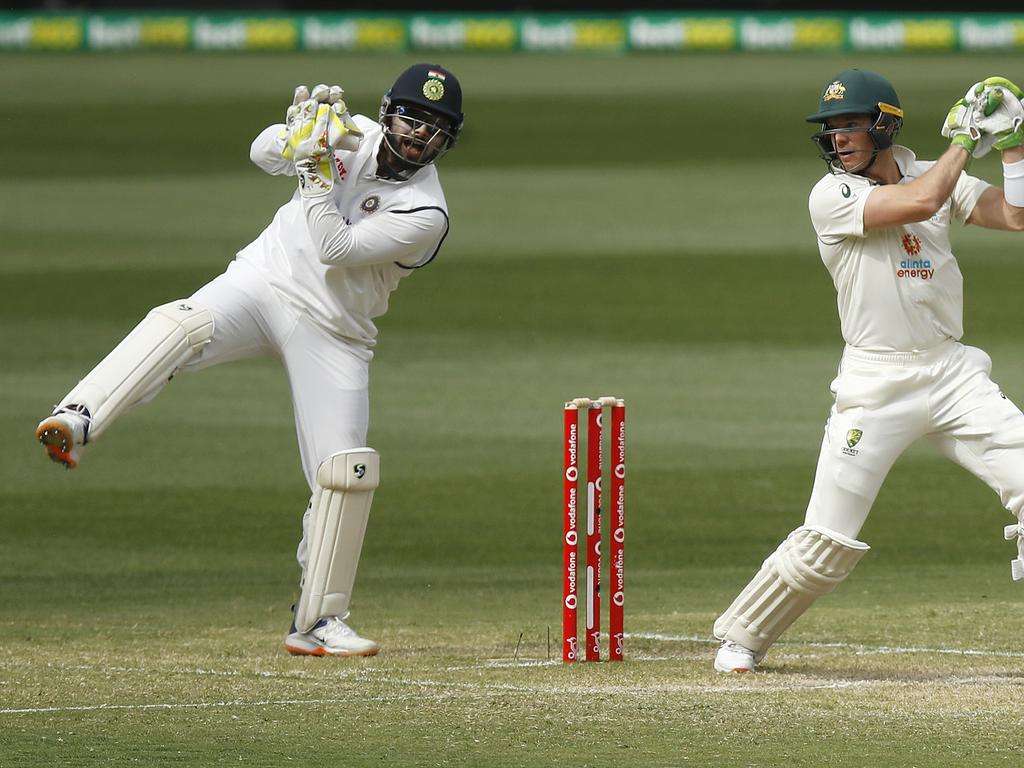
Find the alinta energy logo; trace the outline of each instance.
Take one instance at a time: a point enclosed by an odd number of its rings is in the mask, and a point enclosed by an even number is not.
[[[905,232],[901,241],[901,245],[904,251],[910,256],[916,256],[921,253],[922,244],[919,238],[914,234],[909,232]]]
[[[933,278],[935,272],[930,259],[911,258],[901,260],[896,271],[896,277],[903,279],[914,279],[929,280]],[[921,241],[915,234],[906,232],[901,239],[901,245],[905,253],[912,257],[917,256],[921,253],[922,247]]]

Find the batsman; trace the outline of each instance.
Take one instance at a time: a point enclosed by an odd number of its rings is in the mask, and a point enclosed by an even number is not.
[[[433,261],[449,231],[447,206],[434,164],[455,145],[463,125],[461,86],[452,72],[437,65],[417,64],[402,72],[381,100],[378,120],[349,113],[340,86],[297,87],[283,123],[270,125],[251,142],[250,159],[267,174],[296,177],[297,186],[266,228],[230,262],[225,272],[190,296],[154,308],[40,423],[35,434],[53,460],[71,469],[124,411],[153,398],[178,371],[194,371],[231,360],[266,355],[281,361],[291,393],[301,461],[312,495],[305,510],[297,556],[302,573],[300,592],[284,647],[291,653],[307,655],[370,656],[379,652],[379,644],[358,634],[348,623],[350,601],[373,495],[380,479],[379,456],[368,444],[368,369],[378,333],[374,320],[385,312],[399,281]]]
[[[844,349],[831,390],[834,400],[826,425],[804,523],[788,535],[714,624],[713,633],[721,642],[713,667],[720,672],[752,672],[778,637],[818,599],[844,580],[870,548],[857,538],[884,480],[897,458],[918,438],[927,438],[940,452],[988,484],[1019,523],[1006,528],[1006,537],[1018,540],[1013,578],[1024,576],[1024,415],[990,378],[992,361],[983,350],[960,343],[963,332],[963,278],[950,246],[949,231],[953,222],[1015,232],[1024,231],[1024,114],[1020,89],[1004,77],[990,77],[971,86],[949,111],[940,129],[951,145],[936,162],[918,160],[910,150],[894,143],[905,117],[893,84],[877,73],[852,68],[830,78],[822,89],[817,111],[806,119],[822,128],[812,136],[829,170],[810,192],[809,210],[821,257],[834,281]],[[996,149],[1002,154],[1003,186],[993,186],[964,172],[970,161]]]

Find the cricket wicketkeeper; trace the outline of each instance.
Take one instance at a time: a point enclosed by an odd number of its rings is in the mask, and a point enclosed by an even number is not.
[[[368,371],[377,332],[373,319],[386,312],[390,295],[402,279],[434,260],[448,231],[447,207],[434,164],[455,145],[463,124],[461,87],[453,73],[443,67],[418,63],[402,73],[382,99],[378,121],[348,112],[340,86],[297,87],[285,123],[268,126],[252,143],[249,157],[267,174],[296,176],[298,188],[260,235],[238,253],[225,272],[190,297],[155,307],[127,337],[61,400],[51,416],[40,423],[35,434],[53,460],[74,469],[84,448],[94,442],[122,412],[155,396],[177,371],[191,371],[235,359],[264,355],[277,356],[286,371],[292,398],[302,464],[312,495],[303,518],[303,533],[297,555],[302,571],[301,593],[284,647],[294,655],[376,655],[379,644],[359,635],[345,623],[371,502],[379,478],[379,455],[366,445],[368,425]]]
[[[942,453],[990,485],[1019,524],[1007,527],[1007,538],[1017,538],[1019,558],[1014,563],[1014,579],[1024,575],[1024,415],[990,378],[991,360],[984,351],[962,344],[963,280],[948,237],[952,221],[1014,232],[1024,231],[1024,113],[1021,90],[1007,79],[993,76],[972,86],[949,112],[940,131],[952,144],[936,162],[919,161],[910,150],[894,143],[905,116],[893,86],[877,73],[851,68],[829,79],[822,91],[818,111],[806,119],[822,127],[813,137],[830,171],[812,189],[808,205],[822,260],[834,280],[845,348],[831,390],[835,400],[826,427],[804,524],[788,535],[714,625],[714,636],[722,641],[713,666],[720,672],[751,672],[780,635],[821,596],[830,592],[847,576],[870,547],[856,538],[895,459],[916,439],[926,436]],[[1001,190],[963,172],[972,156],[980,158],[994,148],[1001,152],[1004,182]]]

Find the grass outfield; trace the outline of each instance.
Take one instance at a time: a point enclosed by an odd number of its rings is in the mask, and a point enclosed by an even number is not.
[[[179,379],[154,402],[123,417],[69,474],[49,464],[31,438],[36,421],[152,306],[190,293],[217,273],[267,223],[294,183],[264,176],[246,160],[251,136],[281,115],[296,82],[341,81],[353,110],[374,114],[379,95],[409,58],[227,55],[1,56],[0,257],[0,446],[0,764],[196,766],[331,763],[347,766],[1019,766],[1024,748],[1016,734],[1024,701],[1020,615],[1024,587],[1009,580],[1008,516],[988,489],[926,448],[916,446],[896,465],[861,536],[874,548],[848,581],[791,628],[756,676],[724,677],[711,672],[710,624],[777,542],[802,519],[840,344],[831,283],[819,260],[806,211],[806,194],[822,172],[804,121],[825,78],[855,61],[826,56],[445,57],[467,93],[465,139],[442,169],[453,227],[439,260],[401,285],[385,318],[372,374],[370,441],[384,461],[352,608],[354,625],[385,648],[367,661],[292,658],[281,650],[297,576],[293,553],[305,500],[284,376],[272,360],[242,361]],[[561,402],[569,396],[612,392],[629,400],[626,664],[559,664]],[[960,229],[953,238],[967,280],[966,341],[988,349],[1005,392],[1024,402],[1019,260],[1024,238]],[[903,138],[925,157],[940,153],[939,120],[968,84],[992,73],[1024,77],[1024,58],[873,56],[869,65],[894,79],[909,117]],[[986,157],[972,171],[998,179],[998,161]]]

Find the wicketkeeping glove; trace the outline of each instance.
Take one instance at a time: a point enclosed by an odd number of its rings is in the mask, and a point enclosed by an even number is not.
[[[364,135],[353,121],[342,98],[343,92],[341,86],[316,85],[311,94],[306,86],[300,85],[295,89],[292,106],[287,109],[285,139],[282,154],[285,159],[297,162],[328,149],[357,150]]]
[[[300,193],[305,197],[317,197],[330,193],[335,182],[334,149],[356,150],[364,135],[352,120],[342,99],[343,91],[339,86],[320,85],[315,87],[311,94],[305,86],[296,87],[292,105],[286,113],[286,132],[282,155],[295,163]]]
[[[305,118],[298,126],[296,136],[305,137],[296,143],[294,151],[296,157],[295,166],[300,194],[305,197],[316,197],[328,194],[332,191],[334,183],[334,154],[328,143],[328,125],[333,113],[329,105],[321,104],[312,118]]]

